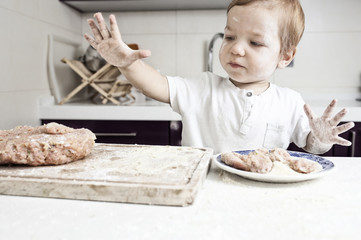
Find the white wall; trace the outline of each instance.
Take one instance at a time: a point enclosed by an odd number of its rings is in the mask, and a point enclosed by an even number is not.
[[[206,60],[208,44],[213,35],[218,32],[223,32],[226,21],[226,14],[225,10],[205,10],[201,11],[170,11],[148,12],[115,12],[115,14],[123,40],[127,43],[138,43],[140,48],[144,49],[148,49],[152,51],[152,56],[145,60],[155,68],[160,70],[164,74],[168,75],[191,76],[197,75],[201,72],[206,70]],[[86,19],[92,17],[92,14],[84,14],[83,19],[83,28],[84,32],[89,32]],[[104,17],[108,19],[109,13],[104,13]],[[214,59],[218,60],[218,54]],[[219,39],[217,43],[222,42]]]
[[[47,50],[47,35],[50,33],[63,36],[86,44],[82,37],[82,33],[89,31],[85,20],[93,14],[81,14],[62,4],[57,0],[0,0],[0,27],[1,31],[0,46],[2,46],[0,60],[1,75],[0,82],[0,129],[8,129],[21,124],[39,125],[37,113],[37,102],[39,96],[50,94],[47,76],[46,64]],[[361,56],[361,0],[301,0],[306,14],[306,31],[300,45],[296,56],[295,67],[277,71],[272,80],[277,84],[294,88],[302,92],[312,89],[321,92],[352,94],[360,92]],[[215,33],[223,31],[226,19],[225,10],[213,10],[211,11],[176,11],[154,12],[117,12],[116,15],[124,40],[129,43],[138,43],[142,49],[152,49],[152,56],[146,61],[166,75],[193,76],[206,69],[206,49],[211,38]],[[223,74],[219,64],[215,63],[215,73]],[[219,47],[221,41],[217,41],[215,48]]]
[[[82,37],[81,32],[81,14],[60,3],[58,0],[0,0],[0,27],[1,31],[0,44],[1,48],[0,61],[1,76],[0,79],[0,129],[9,129],[15,126],[24,124],[31,125],[38,125],[39,121],[37,111],[37,105],[38,97],[44,95],[50,95],[47,74],[46,62],[47,58],[48,34],[54,34],[66,36],[72,39],[77,39],[81,42]]]
[[[301,0],[306,17],[306,26],[305,33],[300,43],[295,61],[295,67],[276,72],[275,77],[275,82],[281,85],[289,86],[301,91],[313,88],[320,92],[332,92],[348,94],[352,95],[355,91],[360,93],[361,79],[361,0]]]
[[[337,95],[358,94],[361,83],[360,77],[361,71],[361,0],[301,0],[306,16],[306,30],[297,51],[294,67],[276,71],[271,81],[279,85],[291,87],[303,93],[313,91],[331,93]],[[179,11],[157,12],[119,12],[115,13],[124,40],[129,43],[134,42],[139,44],[141,48],[152,50],[152,56],[146,61],[163,73],[169,75],[192,76],[206,70],[207,52],[207,46],[213,35],[218,32],[223,32],[226,20],[226,14],[224,10],[215,10],[213,11]],[[92,16],[91,14],[85,14],[83,21],[83,31],[89,32],[85,19]],[[214,67],[214,72],[221,75],[225,74],[217,62]],[[218,62],[218,52],[216,48],[214,60]],[[220,39],[216,43],[215,48],[220,47]],[[106,13],[106,18],[110,14]]]

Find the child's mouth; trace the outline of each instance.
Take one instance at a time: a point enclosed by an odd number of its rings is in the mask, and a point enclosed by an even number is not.
[[[243,68],[245,67],[236,63],[230,62],[229,65],[233,68]]]

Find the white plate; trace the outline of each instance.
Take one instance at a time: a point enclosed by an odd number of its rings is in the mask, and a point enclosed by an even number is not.
[[[222,169],[226,171],[240,176],[249,179],[257,181],[279,183],[288,183],[304,181],[313,179],[321,177],[333,171],[335,167],[334,163],[329,160],[319,156],[301,152],[288,151],[289,154],[294,157],[306,158],[307,159],[318,162],[322,166],[322,170],[319,172],[306,174],[288,175],[276,175],[257,173],[246,171],[240,170],[233,167],[227,165],[221,161],[221,154],[217,155],[213,157],[213,161],[215,165]],[[243,155],[246,155],[253,150],[247,150],[245,151],[233,151]]]

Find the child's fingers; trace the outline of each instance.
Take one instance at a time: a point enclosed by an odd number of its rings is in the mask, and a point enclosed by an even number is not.
[[[136,50],[134,51],[133,51],[129,58],[130,62],[133,62],[140,59],[148,57],[151,54],[149,50]]]
[[[112,37],[116,40],[120,41],[121,39],[121,35],[119,31],[119,28],[117,24],[115,16],[112,13],[109,17],[110,25],[110,33]]]
[[[88,19],[87,21],[90,28],[96,41],[100,42],[103,39],[100,32],[93,19]]]
[[[304,111],[309,120],[309,121],[313,121],[316,117],[315,115],[308,104],[305,104],[304,107]]]
[[[335,108],[337,100],[335,99],[333,99],[329,105],[327,107],[324,112],[322,116],[324,118],[330,118],[333,110]]]
[[[333,133],[336,135],[338,135],[347,131],[354,127],[355,124],[353,122],[350,122],[346,123],[342,125],[338,126],[334,128]]]
[[[97,49],[97,45],[98,45],[97,43],[92,37],[85,33],[84,36],[85,38],[91,46],[95,49]]]
[[[332,124],[330,125],[336,126],[340,123],[342,119],[347,113],[347,109],[344,108],[333,117],[330,122]]]
[[[334,142],[337,144],[344,146],[351,146],[352,144],[351,142],[338,136],[338,137],[335,138]]]
[[[94,18],[95,17],[97,21],[99,26],[99,30],[103,39],[109,39],[111,36],[109,31],[106,25],[103,17],[101,13],[99,12],[95,14],[94,13]]]
[[[151,55],[151,51],[147,50],[138,50],[137,53],[140,59],[141,58],[145,58],[150,56]]]

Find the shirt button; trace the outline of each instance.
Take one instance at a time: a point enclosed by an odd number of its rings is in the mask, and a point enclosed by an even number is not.
[[[246,96],[251,97],[253,95],[252,92],[248,92],[247,91]]]

